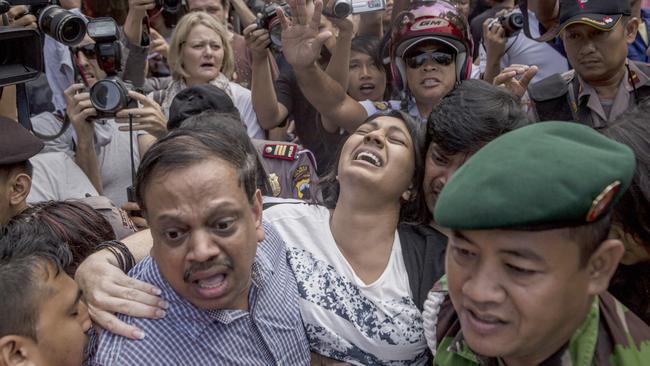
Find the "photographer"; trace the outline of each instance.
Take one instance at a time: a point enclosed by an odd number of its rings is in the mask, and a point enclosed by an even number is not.
[[[496,13],[494,18],[487,18],[483,23],[483,39],[479,46],[480,69],[484,80],[490,83],[505,68],[513,64],[536,65],[539,71],[533,78],[533,83],[547,76],[557,73],[562,73],[568,71],[568,64],[565,57],[560,54],[552,47],[545,43],[537,42],[527,37],[519,26],[523,25],[523,19],[519,10],[503,9]],[[529,12],[529,18],[532,35],[535,37],[539,36],[537,19],[534,13]]]
[[[46,143],[45,151],[60,151],[68,153],[87,176],[99,193],[107,197],[118,206],[122,206],[127,201],[126,188],[131,185],[130,152],[132,146],[134,163],[138,165],[140,157],[157,138],[151,135],[163,135],[166,131],[166,120],[156,103],[142,95],[132,91],[127,94],[143,106],[136,111],[130,110],[134,115],[133,121],[136,132],[132,144],[129,140],[128,126],[119,127],[114,118],[98,119],[98,112],[93,106],[87,89],[106,77],[106,72],[99,67],[94,50],[94,41],[87,37],[81,44],[73,49],[74,53],[78,60],[80,71],[87,83],[87,87],[82,84],[74,84],[65,90],[66,114],[72,127],[67,129],[60,137]],[[59,131],[63,121],[52,113],[43,113],[31,119],[34,129],[43,134],[53,135]]]

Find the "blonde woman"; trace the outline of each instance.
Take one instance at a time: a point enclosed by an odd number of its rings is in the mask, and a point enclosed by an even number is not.
[[[151,97],[160,104],[165,115],[168,116],[171,103],[175,96],[181,91],[189,87],[202,84],[211,84],[221,89],[230,96],[241,115],[242,121],[246,124],[249,136],[256,138],[264,138],[264,132],[259,126],[252,106],[250,90],[230,81],[235,69],[232,47],[227,40],[227,32],[223,25],[205,12],[193,12],[184,16],[177,25],[171,41],[168,61],[174,81],[164,90],[152,93]]]

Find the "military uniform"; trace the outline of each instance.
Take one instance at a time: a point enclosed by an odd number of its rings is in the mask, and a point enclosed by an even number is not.
[[[454,175],[445,186],[439,196],[434,213],[438,224],[446,228],[463,231],[484,230],[544,231],[586,225],[605,218],[630,184],[636,166],[633,152],[626,146],[611,140],[590,128],[579,124],[560,122],[541,122],[509,132],[490,142],[469,159]],[[548,366],[589,366],[593,365],[640,366],[650,364],[650,328],[609,293],[605,292],[595,296],[587,313],[564,314],[569,317],[585,317],[582,322],[556,351],[539,365]],[[463,334],[463,329],[448,292],[447,278],[443,278],[434,287],[425,303],[423,317],[428,344],[435,355],[435,364],[441,366],[498,366],[504,364],[499,355],[487,357],[473,351]],[[532,292],[533,300],[558,302],[547,305],[555,310],[563,304],[564,299],[550,299]],[[459,287],[468,284],[457,278],[453,278],[461,309],[463,300],[472,298],[460,293]],[[458,265],[449,255],[446,262],[455,266],[448,275],[458,274]],[[503,286],[506,280],[491,281],[487,286]],[[498,308],[502,303],[495,302],[493,307]],[[468,277],[477,273],[464,272]],[[590,294],[585,290],[585,301]],[[482,259],[480,252],[476,260]],[[506,297],[504,303],[512,301]]]
[[[291,143],[279,143],[275,141],[260,140],[252,139],[253,144],[258,152],[259,161],[263,167],[267,177],[268,187],[274,197],[291,198],[306,200],[317,197],[316,188],[312,183],[317,180],[316,166],[315,159],[310,150],[302,149],[299,145]]]
[[[608,123],[613,121],[621,114],[644,98],[650,96],[650,66],[646,64],[628,60],[629,73],[627,69],[615,97],[610,106],[603,105],[595,90],[585,82],[572,70],[562,74],[554,74],[530,86],[528,91],[532,104],[532,114],[534,119],[539,121],[552,120],[573,121],[582,123],[597,129],[607,128]]]

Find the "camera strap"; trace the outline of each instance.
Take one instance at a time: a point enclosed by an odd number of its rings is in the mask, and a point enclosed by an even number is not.
[[[64,112],[64,117],[62,125],[58,133],[54,135],[45,135],[40,133],[33,129],[30,116],[29,100],[28,100],[26,87],[24,83],[14,85],[16,86],[16,103],[18,118],[18,122],[26,129],[42,140],[49,141],[59,138],[69,127],[70,123],[68,116]]]
[[[529,18],[528,9],[528,0],[519,0],[519,6],[521,11],[524,17],[524,25],[523,30],[526,36],[529,38],[539,42],[547,42],[555,38],[560,29],[560,25],[559,23],[555,25],[542,34],[537,38],[532,36],[530,30]]]

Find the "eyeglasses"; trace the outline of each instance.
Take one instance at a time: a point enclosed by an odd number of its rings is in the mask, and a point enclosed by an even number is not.
[[[431,60],[438,64],[446,66],[451,64],[454,60],[454,55],[450,53],[446,52],[438,51],[426,51],[413,56],[409,56],[405,57],[405,62],[408,67],[413,69],[421,67],[427,60]]]
[[[74,55],[75,53],[75,56],[78,52],[82,52],[86,57],[90,58],[94,58],[96,57],[95,46],[94,44],[88,44],[88,45],[72,47],[71,49]]]

